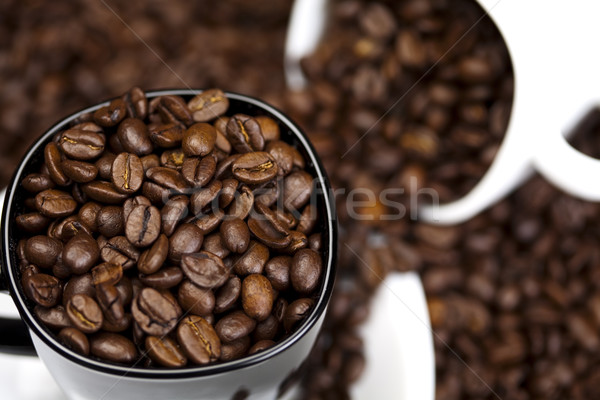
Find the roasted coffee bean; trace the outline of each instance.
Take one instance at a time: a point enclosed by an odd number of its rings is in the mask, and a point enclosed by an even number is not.
[[[172,235],[179,224],[188,214],[188,209],[189,197],[183,195],[173,197],[166,202],[161,210],[162,231],[165,235],[170,236]]]
[[[98,232],[105,237],[109,238],[123,234],[124,228],[123,208],[118,206],[105,206],[100,209],[96,218],[96,224]]]
[[[66,176],[75,182],[82,183],[90,182],[95,179],[98,173],[97,167],[93,164],[81,161],[71,160],[66,159],[62,161],[60,165],[61,169]]]
[[[133,296],[133,287],[131,282],[128,277],[124,275],[115,286],[119,294],[120,300],[123,304],[129,304]]]
[[[239,158],[242,154],[233,154],[218,162],[215,174],[215,179],[226,179],[232,177],[231,167],[232,163]]]
[[[235,273],[241,276],[252,274],[258,274],[262,273],[263,269],[269,258],[269,249],[261,243],[251,240],[248,246],[248,250],[234,262],[233,269]]]
[[[215,306],[215,297],[213,291],[210,289],[204,289],[186,280],[179,285],[177,299],[182,308],[190,313],[202,316],[206,316],[212,313]]]
[[[286,307],[285,312],[283,319],[283,323],[285,328],[287,332],[293,331],[295,327],[309,315],[314,305],[314,300],[307,298],[301,298],[291,303]]]
[[[240,297],[242,284],[240,278],[236,276],[231,276],[225,283],[225,284],[218,289],[215,296],[215,300],[214,313],[221,313],[229,310],[234,307],[239,297]]]
[[[163,336],[167,334],[174,329],[181,314],[181,309],[177,302],[155,289],[146,287],[138,294],[132,303],[131,309],[133,317],[141,329],[148,335]]]
[[[65,327],[58,333],[58,337],[61,342],[67,347],[78,353],[86,356],[89,355],[89,342],[85,334],[81,331],[75,328],[69,327]]]
[[[96,298],[103,312],[104,317],[104,321],[114,325],[126,325],[119,323],[126,319],[124,308],[120,300],[119,292],[114,285],[106,283],[102,283],[96,286]],[[102,327],[106,329],[106,324]]]
[[[283,252],[289,254],[293,254],[299,250],[308,247],[308,239],[305,234],[298,231],[291,231],[289,237],[290,235],[290,242],[287,247],[283,249]]]
[[[172,195],[171,191],[167,188],[161,186],[153,182],[145,181],[142,186],[142,194],[151,201],[151,203],[157,206],[161,206],[165,204]]]
[[[181,173],[183,177],[190,186],[197,187],[204,187],[211,180],[214,175],[216,167],[216,158],[214,155],[210,154],[201,159],[194,157],[188,158],[184,161],[181,169]]]
[[[246,219],[252,208],[254,201],[254,196],[250,188],[249,188],[243,184],[235,196],[228,209],[227,216],[233,218]]]
[[[33,173],[26,176],[21,182],[22,187],[26,190],[32,193],[37,193],[45,190],[54,188],[55,184],[50,176],[43,174]]]
[[[126,118],[119,126],[117,131],[118,137],[125,151],[132,153],[138,156],[142,156],[150,154],[153,150],[153,146],[149,136],[148,128],[140,119],[134,118]]]
[[[249,317],[242,311],[238,310],[230,313],[225,316],[218,321],[215,327],[216,332],[223,343],[232,342],[251,334],[256,325],[256,321]]]
[[[288,175],[292,171],[294,158],[294,149],[288,144],[282,141],[277,140],[268,143],[265,150],[275,161],[278,167],[278,174],[284,176]]]
[[[313,184],[313,178],[307,173],[303,171],[297,171],[292,173],[284,179],[283,198],[284,207],[291,212],[298,211],[307,203],[311,196]]]
[[[88,202],[81,207],[77,215],[78,220],[83,224],[88,227],[91,232],[97,232],[98,228],[96,221],[98,213],[103,208],[100,204],[93,202]]]
[[[47,166],[48,171],[49,175],[53,182],[61,186],[65,186],[71,183],[69,179],[63,171],[61,165],[62,161],[62,157],[59,149],[56,143],[52,142],[46,145],[44,152],[45,165]]]
[[[23,289],[28,298],[43,307],[53,307],[58,303],[61,293],[60,281],[53,276],[41,273],[23,277],[22,282]]]
[[[145,340],[145,347],[149,357],[155,362],[162,366],[171,368],[184,367],[187,363],[187,358],[180,347],[175,340],[165,337],[148,336]]]
[[[86,225],[81,223],[76,215],[72,215],[62,220],[55,220],[48,228],[48,236],[58,239],[64,242],[69,240],[76,235],[81,232],[83,232],[91,235],[91,231],[89,229]]]
[[[170,148],[175,147],[180,145],[183,138],[184,130],[181,125],[173,123],[167,124],[156,124],[149,126],[149,134],[150,138],[154,145],[163,148]]]
[[[65,308],[68,316],[73,326],[87,334],[97,332],[101,328],[103,321],[103,315],[101,309],[93,298],[83,294],[74,294],[69,300]]]
[[[216,233],[212,233],[211,235],[205,236],[203,242],[202,246],[202,250],[205,250],[218,256],[219,258],[224,259],[231,253],[225,246],[221,238],[220,234]]]
[[[277,214],[268,207],[262,204],[258,203],[254,206],[258,212],[248,219],[248,226],[250,230],[256,238],[269,247],[279,249],[286,248],[291,242],[291,237],[286,225],[277,218]]]
[[[24,214],[19,215],[16,219],[17,226],[22,230],[28,233],[33,234],[41,232],[47,228],[51,221],[50,219],[44,216],[38,212],[34,212],[30,213]]]
[[[151,206],[152,204],[149,199],[143,196],[137,196],[133,198],[128,198],[123,204],[123,223],[125,224],[129,216],[135,207],[142,205],[147,206]]]
[[[100,255],[100,251],[97,242],[88,233],[80,232],[67,242],[62,251],[62,263],[73,273],[79,275],[86,273],[97,261]]]
[[[84,294],[90,297],[95,297],[95,289],[93,285],[92,277],[90,273],[86,273],[82,275],[75,275],[70,278],[65,285],[63,290],[62,301],[63,306],[66,306],[67,302],[76,294]]]
[[[178,96],[165,95],[159,98],[158,110],[161,114],[162,118],[165,123],[179,123],[188,126],[192,124],[193,120],[190,111],[182,98]]]
[[[181,282],[183,278],[183,274],[180,268],[176,266],[171,266],[169,267],[165,267],[154,273],[149,275],[141,274],[139,276],[140,281],[144,284],[151,287],[158,289],[169,289],[176,286]]]
[[[112,183],[103,181],[92,181],[81,186],[82,191],[91,199],[98,202],[112,204],[120,204],[127,199],[128,195],[117,191]]]
[[[105,144],[105,137],[96,131],[73,128],[62,133],[59,140],[58,145],[66,156],[72,159],[84,161],[94,159],[101,155],[104,150]]]
[[[219,193],[222,188],[222,182],[217,180],[216,180],[211,183],[205,188],[199,190],[195,190],[190,199],[192,213],[197,217],[201,217],[204,212],[208,212],[214,209],[213,201],[216,199]]]
[[[309,203],[304,208],[299,219],[298,225],[296,229],[300,232],[304,233],[305,235],[309,235],[315,227],[317,220],[317,212],[315,207]]]
[[[203,235],[207,235],[214,231],[219,225],[224,216],[224,212],[221,210],[216,210],[207,214],[206,214],[200,218],[193,221],[194,225],[195,225],[199,228]]]
[[[133,363],[139,355],[133,342],[122,335],[114,333],[100,332],[90,337],[90,353],[93,355],[102,359],[118,363],[129,364]]]
[[[143,90],[138,87],[133,87],[127,92],[123,95],[121,99],[124,103],[127,110],[127,115],[132,118],[136,118],[144,120],[148,114],[148,110],[149,108],[147,99]]]
[[[263,340],[274,340],[278,333],[279,332],[280,324],[276,317],[273,315],[269,315],[266,319],[258,323],[252,335],[254,342],[257,342]]]
[[[235,114],[229,119],[226,129],[227,138],[238,153],[245,153],[263,150],[265,142],[258,122],[253,118],[247,115],[241,114]]]
[[[290,270],[290,281],[295,290],[303,294],[311,293],[318,285],[322,272],[322,260],[320,255],[312,249],[302,249],[294,254]]]
[[[182,144],[182,148],[186,156],[199,156],[203,157],[209,154],[213,150],[217,135],[216,130],[211,124],[200,122],[189,127],[183,137]]]
[[[149,168],[157,167],[161,165],[159,157],[155,154],[151,154],[140,158],[143,168],[145,174]]]
[[[237,253],[244,253],[247,249],[250,242],[250,233],[248,227],[245,222],[238,218],[229,219],[229,218],[223,221],[220,226],[220,234],[224,245],[231,251]]]
[[[101,264],[100,264],[91,269],[92,282],[95,287],[102,285],[116,285],[120,281],[123,276],[123,267],[119,264],[106,262]]]
[[[127,109],[126,105],[124,101],[120,99],[115,99],[109,103],[109,105],[102,107],[95,111],[93,117],[95,122],[100,125],[104,127],[111,127],[115,126],[126,117],[127,113]]]
[[[62,244],[57,240],[47,236],[39,235],[28,239],[25,245],[24,252],[27,259],[30,262],[41,268],[51,268],[56,262],[63,249]]]
[[[170,168],[164,167],[156,167],[149,169],[146,173],[147,178],[151,180],[160,186],[178,193],[184,193],[188,187],[188,185],[181,174],[176,170]]]
[[[273,288],[270,282],[265,276],[258,274],[253,274],[244,278],[242,285],[242,290],[241,294],[242,304],[245,313],[252,318],[261,321],[265,320],[271,313],[274,299],[273,294]]]
[[[106,180],[110,180],[112,171],[112,165],[116,156],[114,153],[108,152],[104,152],[100,158],[95,162],[95,165],[98,170],[98,175],[100,179]]]
[[[52,218],[64,217],[72,214],[75,210],[77,206],[77,202],[68,194],[62,191],[53,189],[49,189],[36,194],[35,201],[36,209],[44,216]]]
[[[272,141],[276,141],[280,139],[280,130],[279,126],[275,120],[267,116],[261,116],[263,115],[254,117],[256,121],[259,125],[265,141],[268,142]]]
[[[272,258],[266,263],[264,271],[266,276],[269,280],[274,289],[281,291],[287,290],[290,285],[290,271],[292,263],[292,257],[288,256],[278,256]]]
[[[261,340],[252,345],[248,351],[248,355],[250,355],[258,352],[263,351],[273,346],[276,343],[272,340]]]
[[[257,151],[258,152],[249,152],[243,155],[233,162],[231,166],[233,176],[240,181],[249,184],[260,184],[271,180],[277,175],[278,171],[277,163],[269,153]]]
[[[161,166],[177,170],[181,170],[185,161],[187,158],[182,149],[178,148],[164,151],[161,155],[159,160]]]
[[[51,329],[58,330],[68,327],[72,324],[71,323],[63,306],[59,305],[51,308],[44,307],[36,305],[34,309],[34,312],[37,318],[43,323]]]
[[[309,248],[319,253],[322,249],[322,237],[320,233],[315,233],[308,237],[309,247]]]
[[[125,234],[130,243],[131,243],[137,247],[146,247],[152,244],[158,237],[160,233],[161,220],[160,219],[160,211],[154,206],[139,205],[132,210],[127,219],[125,226]]]
[[[165,262],[168,254],[169,246],[168,238],[162,233],[153,244],[152,247],[145,251],[140,255],[137,267],[140,273],[148,275],[157,272]]]
[[[194,254],[184,254],[181,258],[181,267],[186,277],[195,284],[204,288],[215,289],[223,285],[226,281],[228,277],[229,271],[220,258],[213,254],[205,251],[201,251]]]
[[[229,120],[229,117],[223,116],[216,119],[213,125],[217,131],[217,135],[215,143],[215,147],[218,151],[222,152],[224,156],[227,155],[231,152],[232,148],[231,144],[226,136],[226,126]]]
[[[137,263],[140,255],[139,251],[130,243],[126,237],[122,236],[116,236],[107,241],[105,245],[100,248],[100,254],[103,261],[106,262],[122,265],[123,269],[129,269]]]
[[[221,356],[221,342],[214,329],[205,319],[199,316],[189,315],[184,318],[179,324],[177,331],[177,338],[182,348],[192,362],[199,364],[206,364],[212,361],[216,361]]]
[[[198,227],[193,224],[181,224],[169,239],[169,252],[168,257],[172,262],[179,263],[184,255],[198,252],[201,248],[204,236]]]
[[[242,357],[246,355],[251,345],[251,340],[249,336],[245,336],[241,338],[227,343],[222,343],[221,348],[221,354],[220,361],[229,361],[237,359]]]
[[[230,205],[234,198],[236,193],[239,182],[235,179],[226,179],[222,181],[222,188],[218,196],[218,204],[219,208],[223,209]]]
[[[219,89],[208,89],[197,95],[188,102],[188,107],[192,114],[193,120],[197,122],[206,122],[211,120],[224,114],[229,106],[229,101],[223,92]]]
[[[141,161],[135,154],[127,153],[121,153],[114,159],[111,169],[111,180],[116,189],[122,193],[131,194],[139,190],[142,185],[144,177],[144,169]]]

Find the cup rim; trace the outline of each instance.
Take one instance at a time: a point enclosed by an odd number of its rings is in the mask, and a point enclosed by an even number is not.
[[[82,366],[98,371],[116,375],[139,378],[168,379],[205,376],[234,371],[261,363],[277,356],[295,344],[310,331],[325,312],[333,290],[337,265],[337,221],[330,182],[316,151],[303,131],[288,117],[278,109],[256,98],[225,90],[226,98],[248,103],[267,112],[284,124],[301,144],[314,168],[318,182],[323,189],[321,193],[325,207],[326,222],[330,240],[325,249],[327,255],[320,292],[315,307],[294,333],[267,350],[235,360],[206,365],[174,369],[131,367],[99,361],[76,353],[57,341],[42,324],[38,322],[26,305],[19,281],[8,254],[15,250],[10,248],[9,227],[8,215],[12,212],[12,206],[16,188],[20,183],[25,167],[47,139],[68,126],[70,122],[85,114],[96,110],[109,104],[111,100],[102,102],[73,113],[53,125],[32,144],[20,162],[7,188],[6,195],[2,208],[1,231],[3,235],[1,246],[2,253],[0,261],[2,270],[1,278],[5,280],[21,317],[31,331],[47,345],[60,355]],[[144,92],[148,99],[166,95],[192,96],[202,93],[205,89],[164,89]]]

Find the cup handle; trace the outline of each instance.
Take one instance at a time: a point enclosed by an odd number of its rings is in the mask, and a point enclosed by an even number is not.
[[[24,322],[17,318],[0,317],[0,353],[35,356],[36,354],[28,329]],[[0,272],[0,295],[8,295],[5,279]],[[4,199],[6,192],[5,188],[0,191],[0,205],[4,205]]]

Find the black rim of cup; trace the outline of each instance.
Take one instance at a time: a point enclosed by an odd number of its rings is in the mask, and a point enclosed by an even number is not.
[[[14,206],[15,198],[23,189],[18,188],[22,179],[28,172],[27,167],[39,161],[44,147],[56,133],[68,128],[72,122],[81,116],[109,104],[109,100],[74,113],[54,125],[41,136],[29,149],[19,165],[7,189],[2,212],[2,277],[5,281],[22,318],[33,333],[47,345],[62,356],[82,366],[116,375],[125,375],[129,377],[170,379],[197,376],[213,375],[240,369],[264,362],[280,354],[298,342],[306,333],[310,331],[318,320],[324,314],[332,292],[335,278],[337,247],[337,222],[331,188],[328,178],[314,148],[300,128],[279,110],[253,97],[230,92],[225,93],[232,104],[247,105],[249,115],[258,111],[275,119],[280,125],[283,141],[292,141],[307,160],[307,170],[315,176],[319,199],[319,204],[322,208],[321,223],[324,227],[324,244],[325,268],[316,304],[310,315],[304,320],[294,333],[267,350],[232,361],[175,369],[152,369],[134,366],[132,367],[105,362],[78,354],[61,344],[45,326],[36,320],[30,308],[25,305],[28,301],[21,288],[18,273],[15,268],[17,239],[11,234],[17,230],[14,218],[18,208]],[[202,90],[175,89],[146,92],[148,99],[164,95],[179,95],[185,97],[190,97],[202,92]]]

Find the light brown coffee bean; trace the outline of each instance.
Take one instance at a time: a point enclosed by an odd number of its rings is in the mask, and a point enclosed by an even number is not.
[[[129,215],[125,227],[125,234],[130,243],[137,247],[146,247],[152,244],[158,237],[160,233],[161,222],[160,211],[154,206],[139,205],[134,208]]]
[[[290,269],[290,281],[294,289],[298,292],[303,294],[307,294],[315,290],[320,280],[323,268],[321,256],[313,250],[309,249],[302,249],[295,253],[293,257]]]
[[[111,169],[111,180],[115,188],[122,193],[131,194],[139,190],[142,185],[144,177],[144,171],[142,162],[135,154],[127,153],[121,153],[114,159]]]
[[[215,330],[222,342],[232,342],[251,334],[256,325],[256,321],[248,316],[243,311],[240,310],[229,313],[218,321],[215,327]]]
[[[231,219],[227,218],[220,224],[220,233],[222,241],[229,250],[236,253],[244,253],[247,249],[250,242],[250,232],[245,222],[238,218],[233,218]]]
[[[181,259],[181,268],[188,279],[198,286],[209,289],[215,289],[223,285],[228,278],[229,273],[229,269],[224,265],[222,260],[214,254],[204,251],[193,254],[184,254]]]
[[[53,189],[49,189],[36,194],[35,201],[36,209],[43,215],[47,217],[54,218],[65,217],[71,215],[75,210],[77,206],[77,202],[67,193]]]
[[[229,102],[223,91],[219,89],[208,89],[192,98],[188,103],[188,107],[192,114],[193,120],[197,122],[207,122],[224,114],[227,110],[229,106]]]
[[[231,167],[233,176],[240,181],[249,184],[260,184],[269,181],[275,177],[278,172],[278,168],[277,164],[271,155],[266,152],[259,152],[257,151],[244,154],[232,163]]]
[[[103,315],[101,309],[93,298],[83,294],[76,294],[71,297],[66,306],[66,312],[74,327],[85,333],[94,333],[101,329],[103,321]]]
[[[216,130],[211,124],[200,122],[189,127],[185,133],[182,142],[182,148],[186,156],[198,156],[203,157],[209,154],[213,150],[216,140],[217,135]]]
[[[221,342],[214,329],[205,319],[199,316],[189,315],[184,318],[179,324],[177,331],[177,339],[184,351],[192,362],[199,364],[206,364],[212,361],[219,359],[221,352]]]
[[[180,347],[175,340],[165,337],[148,336],[145,340],[145,347],[150,358],[155,362],[162,366],[171,368],[184,367],[187,363],[187,358]]]
[[[250,317],[258,321],[264,321],[271,313],[274,299],[273,294],[273,289],[270,282],[265,276],[258,274],[253,274],[244,278],[242,285],[242,290],[241,294],[242,304],[245,313]]]

